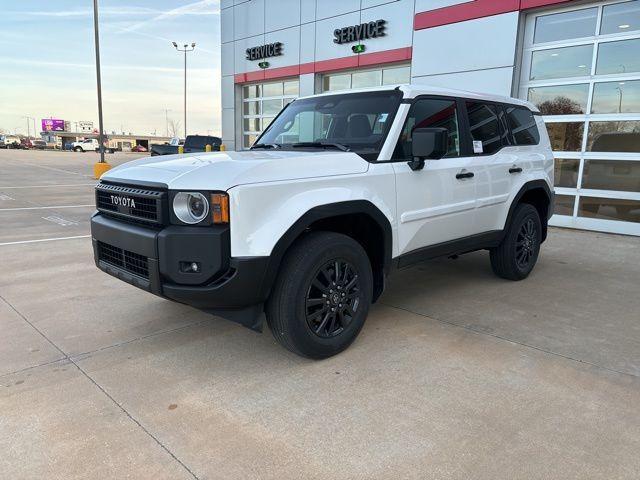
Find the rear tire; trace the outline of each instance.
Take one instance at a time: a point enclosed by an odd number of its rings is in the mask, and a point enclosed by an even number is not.
[[[365,322],[372,299],[373,281],[371,267],[367,254],[359,243],[345,235],[332,232],[314,232],[305,235],[294,244],[284,258],[272,292],[266,306],[267,322],[276,340],[287,349],[299,355],[314,359],[323,359],[337,354],[346,349],[356,338]]]
[[[499,277],[515,281],[525,279],[535,267],[539,253],[542,236],[542,228],[539,214],[534,206],[524,203],[516,206],[512,220],[502,241],[499,246],[490,250],[490,259],[493,272]]]
[[[74,152],[84,152],[83,148],[78,146],[73,148]]]

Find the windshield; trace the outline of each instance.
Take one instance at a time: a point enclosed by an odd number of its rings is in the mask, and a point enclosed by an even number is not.
[[[252,148],[282,148],[286,149],[307,148],[333,148],[352,151],[369,160],[376,160],[403,94],[397,90],[341,94],[297,100],[288,105],[261,135]]]

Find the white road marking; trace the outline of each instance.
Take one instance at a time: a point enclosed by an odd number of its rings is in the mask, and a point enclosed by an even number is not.
[[[0,193],[0,200],[4,201],[9,200],[14,200],[13,198],[8,195]]]
[[[5,208],[0,208],[0,212],[15,211],[31,210],[52,209],[80,208],[89,207],[95,207],[95,204],[87,204],[83,205],[73,205],[51,206],[27,207]]]
[[[79,236],[61,237],[51,238],[32,240],[20,241],[8,242],[0,243],[0,246],[4,246],[24,244],[39,243],[44,242],[75,239],[86,238],[90,238],[90,235],[81,235]]]
[[[78,222],[77,222],[70,220],[64,219],[63,217],[56,215],[53,215],[45,217],[40,217],[45,220],[65,227],[73,225],[78,225]]]
[[[11,189],[17,189],[40,188],[51,188],[72,187],[91,186],[95,186],[97,183],[84,183],[82,184],[63,184],[43,185],[39,185],[17,186],[0,186],[0,191]]]

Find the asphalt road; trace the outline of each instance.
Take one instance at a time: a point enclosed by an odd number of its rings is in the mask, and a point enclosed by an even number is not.
[[[300,358],[279,347],[267,331],[263,334],[147,294],[98,271],[93,264],[88,219],[93,209],[91,167],[98,157],[93,153],[0,151],[0,478],[271,479],[638,479],[640,473],[640,238],[552,229],[536,269],[526,281],[513,283],[492,276],[486,251],[422,264],[395,274],[356,342],[345,353],[319,363]],[[108,157],[113,164],[137,157],[123,154]]]

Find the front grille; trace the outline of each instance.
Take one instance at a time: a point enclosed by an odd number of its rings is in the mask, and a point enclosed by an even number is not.
[[[148,225],[160,225],[165,223],[166,199],[167,193],[162,191],[145,189],[133,186],[125,186],[105,183],[101,183],[96,186],[96,206],[98,210],[108,215],[115,216],[137,223]]]
[[[98,251],[98,259],[106,263],[123,269],[130,273],[149,279],[148,257],[111,245],[99,241],[97,245]]]

